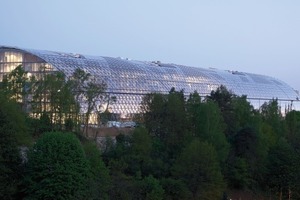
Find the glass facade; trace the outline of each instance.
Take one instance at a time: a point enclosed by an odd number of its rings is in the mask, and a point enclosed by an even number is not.
[[[29,72],[29,75],[34,75],[38,77],[42,75],[45,71],[49,72],[57,70],[51,65],[52,64],[46,62],[40,58],[30,53],[15,49],[11,48],[6,48],[0,47],[0,80],[2,80],[4,75],[10,72],[16,68],[17,66],[22,65],[24,68],[24,70]]]
[[[268,76],[234,71],[226,71],[214,69],[208,69],[191,67],[173,64],[166,64],[158,61],[148,62],[118,58],[93,56],[38,50],[22,49],[17,48],[0,46],[0,81],[4,74],[9,72],[17,66],[21,64],[30,73],[34,73],[40,76],[45,71],[49,72],[58,70],[69,76],[73,73],[76,68],[80,68],[93,75],[97,80],[106,82],[108,88],[108,92],[117,97],[117,102],[110,106],[113,113],[120,114],[121,117],[129,117],[133,114],[140,112],[140,103],[144,94],[152,92],[167,93],[173,87],[177,90],[183,89],[187,96],[196,90],[201,96],[207,96],[220,85],[224,85],[230,90],[237,95],[247,95],[249,101],[257,108],[267,101],[277,98],[283,110],[289,106],[296,110],[300,110],[299,101],[299,94],[288,85],[280,80]]]

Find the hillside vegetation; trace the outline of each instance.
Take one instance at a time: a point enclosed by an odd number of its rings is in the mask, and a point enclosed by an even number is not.
[[[300,112],[286,108],[286,113],[282,114],[277,99],[264,103],[258,111],[250,105],[245,96],[236,96],[222,86],[205,98],[195,92],[185,99],[183,92],[171,89],[169,94],[149,94],[144,97],[141,108],[143,114],[136,116],[135,121],[141,125],[128,134],[118,134],[115,140],[107,136],[104,146],[98,146],[93,140],[86,138],[86,129],[80,132],[76,102],[76,98],[69,98],[72,106],[63,107],[56,98],[62,98],[60,94],[53,97],[53,109],[65,108],[60,116],[44,111],[33,116],[25,112],[21,90],[14,90],[18,93],[8,92],[7,87],[8,82],[1,85],[0,98],[0,199],[7,199],[154,199],[199,199],[216,200],[237,198],[244,195],[243,199],[300,199],[300,129]]]

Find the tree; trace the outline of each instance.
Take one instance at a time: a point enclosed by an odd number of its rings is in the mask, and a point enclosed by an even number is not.
[[[287,127],[287,136],[286,134],[287,139],[292,146],[299,152],[300,152],[300,116],[300,112],[294,110],[287,113],[285,119],[285,123]]]
[[[295,198],[300,198],[300,192],[299,194],[300,188],[300,181],[299,183],[300,177],[300,127],[300,112],[298,111],[293,110],[293,111],[288,112],[285,117],[285,122],[287,130],[285,137],[287,141],[290,145],[293,150],[295,162],[289,167],[292,167],[293,174],[293,178],[290,183],[290,194],[292,190],[293,192],[292,197]]]
[[[227,175],[229,180],[229,184],[234,188],[243,189],[247,188],[256,189],[261,182],[264,178],[265,172],[265,167],[268,148],[265,147],[263,139],[260,133],[251,126],[242,128],[233,136],[232,143],[232,150],[229,157],[227,164]]]
[[[76,110],[75,114],[76,112],[75,120],[76,118],[76,123],[81,121],[79,117],[79,114],[81,110],[81,104],[79,103],[83,102],[83,95],[85,90],[84,88],[86,84],[86,82],[90,79],[91,75],[90,73],[87,73],[83,70],[79,68],[76,68],[71,77],[70,77],[68,82],[69,82],[71,86],[71,90],[77,104]]]
[[[15,101],[8,99],[1,91],[0,96],[0,199],[15,199],[18,192],[18,186],[20,185],[22,173],[22,157],[20,156],[20,152],[19,147],[23,145],[28,145],[31,143],[31,139],[27,131],[27,127],[25,123],[25,116]]]
[[[78,139],[73,134],[58,132],[49,132],[43,134],[36,142],[28,154],[28,161],[26,171],[25,183],[26,187],[25,193],[27,199],[82,199],[86,194],[86,186],[88,178],[89,166],[82,147]]]
[[[233,121],[234,121],[233,110],[233,101],[232,101],[235,96],[232,92],[227,90],[227,88],[223,85],[219,86],[216,91],[212,91],[210,95],[207,98],[217,103],[221,111],[225,124],[227,125],[226,130],[226,135],[227,137],[232,135],[234,132],[234,127],[231,126]]]
[[[88,142],[84,144],[84,146],[85,154],[87,158],[90,168],[90,174],[88,188],[89,188],[88,197],[91,199],[109,199],[109,192],[111,185],[111,180],[109,175],[109,171],[106,167],[102,159],[100,151],[94,142]]]
[[[131,175],[134,176],[143,176],[141,177],[147,176],[152,172],[150,172],[152,161],[151,157],[152,147],[152,139],[145,128],[141,127],[139,127],[134,130],[130,141],[131,141],[127,155],[123,156],[123,157],[128,165],[128,168],[126,169],[126,173]]]
[[[29,124],[30,124],[31,131],[32,135],[36,137],[39,136],[45,132],[49,132],[53,130],[53,128],[51,120],[47,113],[44,111],[41,115],[39,119],[35,118],[29,118],[27,119]]]
[[[270,101],[263,104],[260,109],[261,111],[262,118],[264,123],[270,127],[276,136],[278,138],[284,135],[285,131],[283,124],[283,119],[280,107],[279,107],[277,99],[274,99]]]
[[[232,147],[226,165],[225,175],[231,187],[239,189],[245,189],[245,188],[254,190],[259,189],[260,184],[262,184],[264,178],[267,153],[272,142],[268,132],[265,132],[259,112],[253,108],[247,100],[247,96],[234,96],[232,99],[232,120],[229,125],[232,131],[231,137],[228,137]]]
[[[228,184],[230,188],[237,189],[241,190],[248,189],[248,186],[250,186],[252,182],[251,177],[251,176],[249,173],[249,166],[247,160],[244,158],[236,156],[232,156],[229,160],[227,165],[226,174],[228,180]]]
[[[250,103],[251,102],[247,101],[247,96],[243,95],[241,96],[234,96],[232,99],[233,114],[233,118],[234,120],[230,122],[233,132],[235,133],[241,129],[247,127],[253,127],[258,130],[260,125],[260,119],[258,113]]]
[[[184,181],[192,193],[194,199],[199,199],[199,198],[208,200],[213,199],[221,199],[225,186],[218,161],[216,152],[214,148],[211,144],[195,139],[184,149],[176,161],[172,171],[173,176]]]
[[[143,115],[143,120],[147,129],[148,129],[150,134],[155,137],[160,138],[164,137],[164,129],[163,131],[164,125],[163,127],[165,112],[165,105],[167,101],[166,95],[156,93],[152,93],[144,96],[142,101],[141,108]]]
[[[30,91],[33,80],[32,77],[28,77],[28,74],[21,65],[19,65],[13,70],[8,74],[3,77],[3,80],[1,84],[1,87],[3,91],[8,97],[8,98],[13,99],[20,104],[23,111],[27,111],[28,109],[28,96],[31,91]]]
[[[33,92],[33,101],[32,108],[33,106],[33,111],[37,116],[41,116],[42,113],[48,115],[52,124],[55,125],[57,130],[62,130],[66,119],[70,119],[72,120],[75,118],[77,110],[77,105],[71,90],[71,86],[69,82],[67,82],[64,74],[60,72],[54,72],[56,73],[47,74],[41,79],[36,81]]]
[[[141,195],[142,199],[149,200],[163,200],[164,190],[157,179],[156,179],[151,175],[146,177],[142,180],[138,182],[140,182],[140,186],[139,187],[141,190]]]
[[[110,103],[114,103],[117,99],[113,96],[111,96],[106,92],[107,86],[104,81],[97,80],[97,78],[92,76],[88,73],[81,69],[77,68],[74,72],[70,78],[70,83],[72,88],[72,92],[78,105],[80,106],[77,110],[85,112],[84,119],[84,131],[87,135],[89,121],[91,120],[91,116],[94,112],[95,117],[94,122],[98,123],[99,127],[101,124],[101,117],[103,117],[102,113],[108,114]]]
[[[146,128],[149,130],[149,133],[162,142],[168,155],[173,158],[179,153],[189,137],[188,126],[185,108],[185,100],[184,96],[183,91],[177,92],[173,87],[167,95],[161,94],[154,94],[146,95],[143,101],[142,105],[142,109],[144,113],[144,119]]]
[[[191,131],[193,135],[203,141],[206,141],[213,145],[217,152],[219,163],[224,163],[227,158],[229,151],[229,144],[226,139],[224,132],[225,132],[225,126],[219,107],[213,101],[209,100],[205,102],[201,102],[199,95],[195,93],[190,96],[187,102],[187,114],[189,118],[188,122],[190,123],[189,127],[192,127]]]
[[[288,194],[292,190],[299,191],[298,183],[299,179],[299,155],[296,154],[291,147],[284,138],[280,138],[274,147],[271,148],[269,153],[267,169],[268,169],[266,176],[267,180],[268,186],[272,189],[277,193],[278,193],[279,199],[282,199],[284,194]]]
[[[188,200],[192,199],[192,195],[186,184],[181,179],[169,178],[162,178],[161,180],[161,184],[165,192],[164,193],[164,199],[169,200]]]
[[[179,91],[177,91],[173,88],[172,88],[169,93],[167,100],[168,101],[166,105],[166,115],[164,120],[167,133],[165,140],[165,142],[172,150],[175,154],[179,152],[185,141],[185,138],[189,135],[188,132],[187,121],[185,109],[185,100],[183,90]]]

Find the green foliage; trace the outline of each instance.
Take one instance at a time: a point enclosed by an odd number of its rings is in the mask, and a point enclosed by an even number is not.
[[[156,177],[166,177],[170,175],[170,168],[174,161],[174,158],[170,158],[169,155],[168,150],[167,152],[166,147],[162,141],[157,138],[153,138],[152,147],[151,157],[152,161],[151,163],[150,174],[151,174]]]
[[[298,199],[297,193],[300,189],[300,111],[290,111],[283,117],[277,99],[264,104],[260,110],[255,110],[247,100],[246,96],[236,96],[223,86],[212,92],[210,97],[202,99],[196,91],[186,100],[183,91],[176,91],[173,87],[168,94],[150,94],[145,96],[141,109],[143,113],[142,126],[134,129],[133,133],[127,135],[119,134],[116,139],[110,138],[102,149],[102,155],[95,144],[80,135],[84,145],[84,151],[76,136],[65,133],[43,133],[52,130],[62,130],[73,131],[78,127],[80,106],[78,102],[85,100],[88,109],[84,123],[87,124],[90,115],[95,113],[99,125],[108,121],[112,114],[108,112],[108,105],[116,100],[104,93],[106,86],[100,84],[87,73],[82,70],[76,70],[70,80],[65,80],[64,74],[56,73],[47,75],[33,85],[34,99],[33,109],[36,114],[37,119],[25,118],[21,111],[20,101],[22,102],[29,83],[21,66],[1,84],[0,107],[0,199],[22,198],[22,194],[18,189],[25,188],[26,199],[168,199],[216,199],[227,198],[224,192],[227,184],[229,189],[251,190],[259,193],[260,191],[280,194],[284,199],[290,190],[293,198]],[[26,123],[30,125],[29,130],[37,138],[37,142],[29,152],[25,174],[19,153],[19,146],[31,144]],[[51,101],[48,106],[42,101],[45,96]],[[25,176],[24,184],[19,188],[20,178]],[[6,89],[13,86],[16,88],[12,93]]]
[[[242,129],[234,136],[234,140],[233,142],[235,150],[235,155],[239,156],[237,157],[242,157],[246,158],[250,160],[255,158],[256,156],[256,150],[258,143],[258,136],[254,129],[250,127],[247,127]]]
[[[227,168],[227,172],[226,176],[229,181],[229,185],[234,188],[241,189],[249,189],[247,188],[255,189],[259,187],[259,183],[264,179],[266,159],[267,159],[268,146],[266,144],[265,138],[258,132],[256,128],[248,126],[240,129],[233,137],[231,142],[232,144],[232,149],[230,155],[228,159]]]
[[[222,113],[231,111],[232,98],[235,96],[232,92],[227,89],[226,86],[222,85],[215,90],[213,90],[208,98],[214,101],[218,104],[220,108]]]
[[[74,131],[75,126],[76,128],[76,123],[75,119],[68,118],[64,120],[66,121],[65,122],[64,125],[65,129],[67,132],[71,132]]]
[[[131,143],[129,151],[126,157],[125,158],[128,165],[127,173],[131,174],[132,175],[136,175],[137,172],[140,172],[142,176],[146,175],[149,175],[152,162],[151,154],[152,148],[152,139],[145,128],[140,127],[136,129],[135,129],[132,135],[131,139]]]
[[[164,195],[164,191],[158,180],[152,176],[151,175],[146,177],[142,179],[137,179],[123,174],[118,176],[114,175],[112,177],[113,183],[113,187],[111,191],[110,198],[113,199],[137,199],[158,200],[163,199]]]
[[[299,155],[295,153],[291,146],[284,138],[280,138],[274,147],[270,149],[268,160],[268,166],[267,164],[268,171],[266,175],[267,183],[269,187],[277,192],[281,192],[288,193],[288,189],[289,190],[299,191],[299,175],[300,171],[299,166]]]
[[[54,130],[62,130],[63,128],[64,119],[69,118],[74,118],[76,114],[78,105],[72,93],[71,85],[66,79],[65,75],[59,71],[55,73],[47,74],[41,79],[36,81],[34,85],[32,105],[33,111],[38,117],[41,113],[45,114],[49,117],[52,124]]]
[[[163,144],[165,148],[165,152],[173,159],[179,153],[181,149],[184,145],[189,137],[187,118],[185,110],[185,100],[184,96],[183,91],[177,92],[173,87],[167,95],[159,94],[154,94],[146,95],[143,101],[142,108],[144,112],[145,125],[151,135],[159,139]]]
[[[251,190],[255,191],[260,189],[264,187],[263,183],[264,184],[266,168],[266,161],[267,157],[266,152],[260,150],[261,148],[259,144],[255,147],[255,143],[251,148],[241,140],[241,144],[238,145],[235,150],[232,150],[231,154],[228,159],[226,166],[225,174],[229,186],[234,189]]]
[[[169,200],[187,200],[192,199],[192,195],[187,186],[181,179],[168,178],[164,178],[161,180],[161,184],[165,192],[164,199]]]
[[[0,93],[0,100],[1,124],[2,134],[4,135],[8,135],[12,137],[16,140],[17,145],[29,145],[32,143],[31,138],[28,132],[28,127],[26,123],[26,115],[21,109],[18,105],[18,103],[13,100],[9,100],[8,97],[3,95],[3,93]]]
[[[261,106],[261,112],[262,118],[264,123],[268,124],[271,128],[273,133],[276,135],[277,139],[281,137],[285,131],[283,124],[283,118],[282,116],[280,107],[279,107],[277,99],[275,101],[275,99],[265,103]]]
[[[140,199],[139,185],[140,182],[136,182],[138,181],[132,177],[124,175],[125,174],[113,174],[112,177],[112,188],[110,194],[110,199],[121,199],[123,200]]]
[[[49,132],[43,134],[41,138],[38,139],[28,154],[28,161],[25,180],[27,199],[82,199],[86,194],[86,187],[88,176],[89,166],[82,147],[78,139],[73,134],[57,132]]]
[[[223,172],[230,186],[238,189],[249,188],[253,189],[259,187],[257,183],[262,181],[265,170],[265,164],[268,150],[273,141],[272,133],[268,132],[268,127],[262,122],[260,113],[253,108],[247,100],[245,95],[240,97],[233,94],[224,87],[220,87],[216,92],[212,92],[212,97],[209,98],[218,104],[221,110],[222,115],[226,124],[227,130],[225,132],[228,140],[231,144],[231,149],[228,157],[227,162],[224,166]],[[213,142],[214,145],[217,142]]]
[[[2,92],[0,95],[0,199],[15,199],[18,192],[18,186],[20,183],[23,169],[21,165],[22,161],[19,148],[22,145],[31,145],[31,139],[27,131],[27,128],[25,122],[25,116],[15,101],[9,100],[7,96],[4,96]]]
[[[251,178],[249,172],[249,166],[247,161],[245,158],[237,157],[232,158],[234,159],[230,159],[230,161],[228,164],[227,175],[229,178],[229,183],[231,188],[240,189],[247,189],[247,188],[251,183]]]
[[[164,190],[157,179],[156,179],[151,175],[149,176],[144,178],[144,180],[142,180],[140,186],[142,195],[142,199],[149,200],[163,200]]]
[[[233,126],[234,118],[233,99],[236,96],[230,91],[228,91],[226,87],[222,85],[216,89],[216,91],[213,90],[210,95],[207,98],[217,103],[217,105],[218,105],[224,120],[227,126],[226,132],[225,132],[227,136],[232,136],[230,135],[234,134],[234,129],[235,127]]]
[[[25,96],[28,94],[30,82],[29,83],[29,78],[27,77],[27,73],[22,66],[23,65],[19,65],[7,75],[5,76],[4,77],[1,86],[2,91],[6,94],[9,99],[14,99],[15,101],[23,104],[26,99]]]
[[[47,132],[53,131],[52,130],[53,128],[52,123],[47,113],[45,112],[43,112],[40,117],[41,118],[35,118],[27,117],[26,120],[27,120],[26,123],[28,124],[30,133],[34,137],[39,137],[42,133]]]
[[[144,96],[143,101],[141,107],[142,111],[144,114],[144,122],[146,127],[150,132],[150,134],[154,136],[159,138],[164,137],[165,133],[164,134],[163,126],[165,111],[165,105],[167,100],[165,95],[159,94],[157,94],[153,93],[155,94],[148,94]]]
[[[136,129],[135,129],[132,136],[132,153],[135,155],[142,157],[149,156],[152,148],[152,139],[145,128],[141,127],[140,127]]]
[[[204,141],[207,141],[213,145],[217,152],[218,160],[223,163],[227,158],[229,151],[229,143],[228,143],[224,133],[225,131],[225,125],[220,111],[218,106],[214,102],[210,101],[206,102],[202,102],[198,100],[199,98],[196,93],[191,95],[187,103],[187,110],[189,118],[190,127],[193,127],[191,131],[193,135],[199,138]]]
[[[88,191],[89,191],[87,195],[90,199],[109,199],[109,192],[111,185],[111,180],[109,175],[109,171],[106,167],[101,157],[101,155],[100,151],[94,142],[88,142],[84,144],[84,146],[85,154],[89,164],[90,168],[90,174],[88,186]]]
[[[285,118],[285,122],[287,129],[287,133],[286,135],[287,139],[295,149],[299,152],[300,152],[300,116],[300,112],[298,111],[292,111],[288,113],[287,114]]]
[[[89,121],[92,113],[95,113],[99,126],[107,121],[106,116],[107,118],[109,113],[108,111],[110,103],[114,103],[117,99],[115,97],[111,97],[108,93],[106,93],[107,86],[105,82],[99,82],[96,77],[93,77],[88,73],[81,69],[77,68],[73,73],[71,78],[69,82],[72,93],[75,98],[75,100],[78,104],[77,111],[83,110],[79,107],[84,104],[86,105],[85,110],[84,118],[85,134],[87,135]]]
[[[248,127],[252,127],[256,129],[258,129],[260,124],[260,118],[257,111],[255,111],[252,105],[247,101],[247,97],[243,95],[244,96],[238,97],[240,96],[234,96],[232,100],[233,114],[234,121],[230,122],[234,132],[236,132],[243,128]]]
[[[205,199],[220,199],[222,195],[225,186],[218,161],[216,152],[213,146],[206,142],[202,142],[198,140],[193,140],[183,151],[177,160],[173,168],[173,175],[177,178],[183,180],[193,194],[193,198],[198,199],[198,198]]]
[[[168,132],[165,139],[166,144],[170,146],[172,148],[180,148],[181,145],[185,138],[188,133],[187,132],[187,124],[185,108],[185,100],[184,96],[183,91],[178,92],[173,88],[172,88],[169,93],[167,97],[166,112],[166,114],[164,120],[166,128]]]

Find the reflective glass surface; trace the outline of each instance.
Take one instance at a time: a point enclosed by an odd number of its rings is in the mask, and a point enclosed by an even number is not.
[[[288,85],[280,80],[272,77],[262,75],[232,71],[226,71],[215,69],[208,69],[191,67],[173,64],[166,64],[158,61],[152,62],[147,62],[118,58],[94,56],[48,51],[13,48],[0,46],[0,73],[6,73],[10,71],[19,64],[23,64],[27,71],[37,71],[42,62],[49,71],[59,70],[69,76],[73,73],[76,68],[80,68],[93,75],[100,81],[105,81],[108,86],[108,91],[117,97],[117,102],[111,106],[112,112],[122,114],[124,116],[139,112],[140,107],[140,103],[144,94],[152,92],[168,93],[173,86],[176,90],[183,90],[187,96],[196,90],[202,97],[207,95],[221,85],[225,85],[230,90],[237,95],[247,95],[248,99],[257,108],[265,102],[275,98],[279,100],[283,109],[292,103],[293,108],[299,110],[299,94]]]

